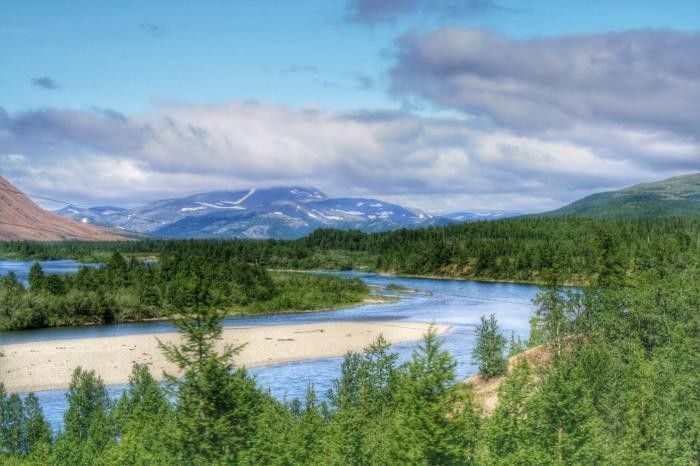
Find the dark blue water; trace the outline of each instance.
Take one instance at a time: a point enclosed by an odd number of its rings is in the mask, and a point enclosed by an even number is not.
[[[62,275],[76,272],[82,266],[99,266],[99,264],[80,264],[72,260],[55,260],[53,261],[39,261],[45,274],[57,274]],[[22,283],[26,286],[28,285],[28,279],[29,271],[34,262],[20,261],[0,261],[0,276],[4,276],[12,271]]]
[[[225,320],[225,326],[280,325],[337,321],[369,320],[392,321],[399,325],[403,322],[432,322],[451,325],[451,330],[440,337],[444,347],[457,361],[457,379],[467,378],[476,371],[470,361],[474,340],[474,328],[482,315],[495,314],[503,333],[508,337],[512,332],[526,339],[533,307],[531,300],[539,290],[537,286],[466,281],[387,277],[374,274],[343,272],[336,275],[361,278],[370,285],[385,286],[391,283],[419,291],[415,293],[396,294],[402,298],[399,302],[363,306],[331,311],[261,316],[230,317]],[[289,401],[295,398],[302,398],[308,385],[312,383],[318,394],[323,395],[330,388],[332,380],[338,376],[342,357],[297,362],[251,369],[261,387],[268,389],[278,398]],[[0,332],[0,342],[11,343],[174,331],[168,322],[159,321],[119,325],[37,330],[17,332]],[[54,427],[60,426],[65,405],[64,390],[56,390],[37,393],[47,416]],[[409,358],[417,343],[411,342],[392,346],[402,361]],[[110,387],[110,392],[116,399],[123,390],[122,386]]]

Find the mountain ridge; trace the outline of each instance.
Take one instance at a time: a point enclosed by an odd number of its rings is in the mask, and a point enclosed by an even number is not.
[[[73,239],[94,241],[113,240],[122,240],[127,238],[121,235],[97,226],[82,224],[43,209],[33,202],[30,198],[0,175],[0,240],[7,241],[22,240],[45,241],[57,241]]]
[[[82,222],[119,228],[140,233],[176,238],[202,238],[295,239],[306,235],[319,228],[358,229],[369,232],[386,231],[401,228],[412,228],[448,224],[451,220],[433,216],[422,211],[371,198],[331,198],[315,187],[283,186],[267,188],[253,188],[235,191],[224,190],[198,193],[183,197],[158,200],[130,209],[107,207],[113,211],[97,208],[80,208],[72,205],[61,209],[56,213]]]
[[[596,193],[585,197],[558,209],[544,213],[543,216],[576,216],[600,218],[617,218],[640,219],[692,215],[700,214],[700,172],[677,176],[659,181],[639,184],[618,190]]]

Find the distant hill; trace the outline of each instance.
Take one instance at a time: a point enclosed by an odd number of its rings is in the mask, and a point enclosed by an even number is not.
[[[358,198],[330,198],[316,188],[295,186],[236,191],[218,191],[197,194],[181,198],[160,200],[132,209],[123,209],[115,207],[95,207],[87,209],[68,206],[55,213],[85,223],[114,227],[136,232],[174,238],[206,238],[295,239],[306,235],[319,228],[356,229],[368,232],[375,232],[453,223],[441,217],[435,217],[416,209],[411,209],[374,199]]]
[[[619,218],[636,219],[694,215],[700,214],[700,173],[671,178],[663,181],[636,185],[617,191],[597,193],[579,200],[559,209],[542,214],[546,216],[579,216],[599,218]]]
[[[78,223],[72,220],[56,215],[41,208],[33,202],[24,194],[2,177],[0,177],[0,241],[13,240],[57,241],[64,240],[117,240],[126,238],[119,234],[96,226]]]

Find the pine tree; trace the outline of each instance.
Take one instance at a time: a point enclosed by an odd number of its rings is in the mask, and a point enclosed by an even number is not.
[[[134,364],[129,380],[129,387],[124,393],[112,412],[117,421],[119,441],[106,451],[104,456],[107,464],[177,464],[167,439],[173,435],[173,411],[165,395],[164,391],[152,377],[146,365]]]
[[[177,396],[175,420],[176,428],[173,446],[177,451],[181,461],[199,464],[209,464],[213,462],[236,462],[240,452],[248,448],[254,435],[255,419],[261,408],[261,394],[244,369],[235,369],[231,359],[243,348],[225,345],[220,353],[215,348],[222,335],[223,314],[204,305],[209,296],[201,281],[197,279],[178,295],[178,301],[185,306],[180,310],[181,317],[173,321],[183,335],[184,340],[180,345],[160,343],[160,347],[168,360],[176,365],[183,373],[182,377],[166,374],[169,384]]]
[[[388,462],[400,464],[470,464],[474,463],[479,427],[479,419],[475,412],[470,389],[464,384],[453,385],[456,363],[449,353],[442,350],[434,328],[430,328],[423,340],[418,346],[411,359],[404,367],[397,394],[397,405],[391,421],[389,435]]]
[[[483,462],[487,464],[497,463],[504,464],[523,464],[515,459],[528,452],[530,444],[529,440],[531,435],[527,421],[527,401],[535,392],[535,385],[531,379],[531,373],[527,359],[522,357],[509,373],[507,378],[498,391],[498,404],[493,414],[486,424],[484,431],[484,439],[488,449]],[[534,461],[534,456],[530,458]]]
[[[32,266],[29,273],[28,280],[31,289],[35,292],[39,291],[42,289],[45,277],[44,271],[39,263],[35,262]]]
[[[480,324],[476,327],[476,342],[472,354],[472,362],[478,365],[479,374],[485,379],[489,379],[504,374],[507,368],[507,364],[504,355],[506,339],[501,335],[494,313],[487,319],[482,315]]]

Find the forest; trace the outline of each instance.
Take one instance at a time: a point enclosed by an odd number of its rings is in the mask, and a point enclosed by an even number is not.
[[[10,242],[0,244],[0,258],[36,260],[62,258],[72,258],[88,262],[103,261],[115,250],[127,255],[144,256],[175,253],[204,255],[209,257],[234,258],[270,269],[343,270],[351,269],[409,275],[537,283],[546,283],[548,272],[555,270],[561,281],[575,285],[589,284],[594,278],[600,261],[611,254],[620,255],[622,265],[630,273],[644,271],[653,263],[675,261],[677,256],[700,252],[700,217],[647,220],[608,220],[577,218],[520,217],[493,222],[473,222],[450,226],[369,234],[357,231],[319,230],[304,238],[293,241],[265,240],[213,240],[169,241],[153,240],[125,242],[86,243],[78,242],[56,243]]]
[[[528,341],[508,344],[494,316],[483,316],[473,356],[483,378],[504,377],[494,412],[486,412],[476,400],[472,386],[455,379],[455,361],[430,331],[407,363],[399,364],[390,347],[380,338],[362,353],[347,355],[329,393],[318,394],[309,386],[305,400],[280,401],[258,387],[246,369],[231,362],[239,347],[216,352],[213,344],[219,339],[224,312],[215,305],[221,293],[242,300],[272,299],[262,287],[250,296],[232,286],[205,293],[200,285],[178,286],[179,291],[167,299],[178,312],[172,319],[186,338],[181,346],[161,346],[163,353],[181,369],[181,376],[170,375],[165,385],[158,384],[144,366],[134,366],[130,384],[119,401],[110,401],[102,381],[93,373],[76,368],[67,397],[63,431],[51,433],[34,396],[0,393],[0,449],[5,464],[111,465],[116,464],[329,464],[562,465],[566,464],[683,465],[700,463],[700,312],[700,221],[688,219],[631,222],[574,220],[522,219],[435,229],[368,235],[355,232],[321,231],[299,242],[221,242],[125,243],[117,245],[125,255],[158,254],[167,281],[177,280],[177,273],[170,275],[167,257],[178,249],[225,258],[245,258],[221,267],[240,267],[250,284],[265,283],[263,270],[325,257],[372,259],[375,269],[414,273],[473,273],[480,257],[492,257],[483,263],[479,277],[542,281]],[[42,257],[72,250],[75,256],[100,254],[109,249],[102,244],[38,245],[19,243],[3,246],[10,251]],[[535,364],[523,357],[508,370],[506,355],[516,355],[530,347],[540,347],[549,357]],[[133,280],[122,272],[135,258],[82,274],[114,274],[114,280]],[[574,289],[562,285],[574,279],[584,284]],[[78,275],[61,282],[71,288]],[[493,245],[483,256],[476,249]]]
[[[163,346],[162,350],[182,371],[182,377],[171,376],[165,385],[157,384],[144,366],[134,366],[129,387],[118,401],[112,402],[96,374],[76,368],[70,388],[62,432],[51,433],[34,396],[0,393],[0,447],[5,464],[111,465],[116,464],[539,464],[697,464],[700,454],[698,330],[700,298],[698,255],[677,255],[630,275],[625,268],[622,254],[600,262],[594,283],[579,290],[564,289],[554,280],[538,296],[529,345],[543,345],[550,357],[538,366],[523,359],[511,369],[499,392],[499,402],[494,412],[487,416],[475,401],[471,386],[454,380],[455,360],[440,347],[439,339],[430,331],[408,362],[400,365],[385,342],[379,339],[362,354],[348,354],[330,392],[321,398],[310,386],[304,401],[281,402],[259,388],[244,368],[232,366],[231,358],[239,349],[230,347],[218,353],[213,348],[221,333],[222,316],[196,288],[187,288],[179,299],[189,303],[175,322],[186,337],[181,347]],[[485,378],[504,372],[505,365],[488,360],[504,358],[505,342],[494,319],[485,319],[475,355]],[[517,344],[511,355],[523,349]]]
[[[128,260],[115,251],[101,267],[81,267],[75,275],[45,275],[38,262],[33,265],[29,275],[28,289],[12,274],[0,278],[0,330],[11,330],[91,324],[108,324],[172,316],[190,307],[194,295],[200,306],[221,310],[226,314],[274,313],[326,309],[359,303],[370,294],[368,288],[360,279],[343,279],[331,276],[290,273],[271,273],[261,267],[232,258],[185,255],[161,255],[158,261],[143,261],[132,257]]]

